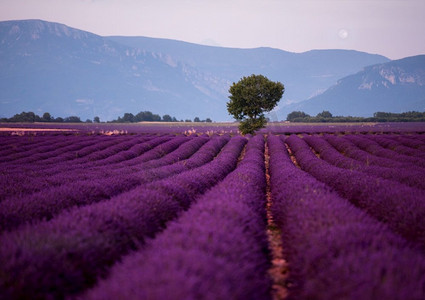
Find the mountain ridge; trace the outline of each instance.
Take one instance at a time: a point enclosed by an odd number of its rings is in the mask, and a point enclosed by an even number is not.
[[[351,50],[314,50],[302,53],[294,53],[267,47],[248,49],[229,48],[201,45],[172,40],[141,37],[104,37],[61,24],[39,20],[0,21],[0,117],[9,117],[22,111],[49,112],[55,116],[77,115],[84,119],[98,116],[103,120],[112,120],[126,112],[137,112],[147,110],[157,113],[174,115],[180,119],[199,117],[203,119],[208,117],[218,121],[231,119],[226,110],[229,86],[244,76],[260,73],[275,81],[282,81],[286,90],[280,105],[302,101],[324,91],[342,77],[359,71],[368,65],[390,61],[383,56]]]
[[[419,55],[365,67],[362,71],[343,78],[323,93],[304,102],[292,106],[287,110],[300,110],[310,114],[314,115],[324,110],[329,110],[333,115],[370,117],[375,112],[381,111],[386,112],[399,113],[409,111],[425,111],[425,55]]]

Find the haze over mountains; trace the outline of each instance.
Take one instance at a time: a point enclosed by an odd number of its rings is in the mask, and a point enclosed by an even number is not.
[[[272,48],[240,49],[205,46],[171,40],[137,37],[103,37],[60,24],[36,20],[0,22],[0,117],[9,117],[22,111],[49,112],[54,116],[78,115],[83,120],[97,116],[102,120],[112,120],[126,112],[136,112],[148,110],[161,115],[169,114],[180,119],[199,117],[203,119],[209,117],[216,121],[231,120],[226,109],[229,86],[244,76],[261,73],[274,81],[281,81],[285,86],[285,92],[278,109],[271,115],[272,119],[285,119],[288,112],[299,108],[313,114],[327,109],[334,114],[346,114],[364,116],[371,115],[377,109],[390,112],[425,109],[425,64],[423,55],[393,62],[382,56],[347,50],[316,50],[303,53],[292,53]]]
[[[300,110],[314,115],[326,108],[331,108],[333,115],[352,116],[361,116],[366,117],[370,116],[371,112],[393,112],[398,113],[410,111],[425,111],[425,55],[420,55],[371,66],[369,66],[357,73],[343,78],[323,93],[303,102],[289,106],[287,109],[292,110]]]

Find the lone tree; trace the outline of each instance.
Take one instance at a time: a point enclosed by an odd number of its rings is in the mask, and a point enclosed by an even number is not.
[[[254,75],[254,74],[248,77],[244,77],[237,83],[233,83],[229,90],[231,95],[229,96],[230,100],[227,104],[227,110],[236,120],[240,121],[239,129],[243,134],[252,133],[256,130],[264,127],[267,122],[264,113],[272,110],[281,98],[284,92],[284,85],[279,82],[275,82],[271,81],[266,77],[262,75]]]

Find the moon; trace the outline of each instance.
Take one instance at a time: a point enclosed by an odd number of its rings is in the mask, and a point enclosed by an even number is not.
[[[348,31],[345,29],[340,29],[338,33],[339,37],[342,39],[346,39],[348,36]]]

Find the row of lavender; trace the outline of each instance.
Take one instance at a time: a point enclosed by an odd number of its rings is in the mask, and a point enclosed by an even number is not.
[[[267,275],[269,261],[267,245],[265,209],[265,192],[266,186],[264,160],[264,140],[262,136],[256,136],[249,141],[243,159],[235,170],[216,186],[205,194],[180,218],[171,224],[144,248],[128,256],[114,267],[109,277],[101,282],[93,289],[78,298],[80,299],[249,299],[269,299],[270,281]]]
[[[31,220],[45,218],[50,219],[56,214],[73,205],[84,205],[104,200],[134,188],[138,185],[169,177],[174,174],[200,166],[213,159],[224,144],[230,139],[226,136],[211,138],[199,137],[195,138],[185,137],[165,137],[159,136],[143,142],[136,138],[137,143],[128,150],[123,150],[120,144],[127,144],[121,139],[106,142],[83,148],[77,158],[65,160],[61,163],[49,163],[45,159],[30,164],[26,163],[19,165],[13,159],[10,164],[5,164],[2,181],[3,189],[0,211],[0,223],[4,229],[11,229]],[[90,154],[81,157],[82,152]],[[54,149],[59,145],[55,144],[51,148]],[[130,138],[133,144],[135,138]],[[9,170],[12,165],[16,167]]]
[[[285,170],[280,163],[279,152],[271,151],[271,166],[280,171],[271,172],[273,198],[275,203],[273,213],[285,233],[283,236],[285,245],[293,245],[285,247],[286,256],[292,267],[290,273],[291,297],[295,299],[310,298],[357,298],[420,299],[424,297],[423,278],[425,267],[423,253],[410,244],[408,239],[401,238],[383,224],[362,211],[355,208],[338,195],[306,173],[299,170],[292,164],[287,156],[288,165]],[[178,229],[153,242],[153,248],[137,255],[118,267],[111,277],[87,295],[94,299],[101,299],[109,295],[131,297],[139,295],[156,299],[167,297],[167,290],[177,294],[182,298],[207,298],[202,285],[203,280],[228,273],[219,271],[213,266],[209,268],[208,277],[201,273],[206,264],[194,263],[192,259],[197,252],[190,252],[193,256],[187,255],[184,251],[197,250],[199,239],[205,241],[204,237],[187,239],[187,233],[181,226],[176,225]],[[269,296],[256,293],[246,294],[240,297],[227,293],[221,297],[221,289],[216,290],[210,297],[227,298],[252,298],[257,299]],[[162,247],[173,245],[174,238],[180,241],[178,249],[161,252]],[[282,201],[298,201],[305,198],[312,199],[303,205],[296,203],[294,207]],[[175,280],[183,273],[188,276],[192,271],[196,275],[188,281]],[[292,214],[292,219],[282,221],[285,212]],[[217,282],[213,280],[213,285],[204,284],[206,290],[216,287]],[[249,286],[261,291],[260,287],[253,281]],[[125,284],[129,279],[127,271],[132,274],[130,284]],[[279,150],[281,155],[285,151],[282,143]],[[204,251],[211,250],[212,246],[203,246]],[[246,282],[240,279],[239,284],[244,288]],[[184,221],[185,226],[193,226],[190,221]],[[185,239],[194,246],[184,245]],[[190,219],[196,220],[194,215],[188,213]],[[232,245],[231,249],[237,252],[238,247]],[[163,257],[168,263],[164,269]],[[273,143],[273,137],[269,137],[269,143]],[[153,278],[150,274],[161,274]],[[300,177],[294,175],[298,170]],[[245,265],[251,266],[248,260]],[[346,235],[353,238],[347,240]]]
[[[425,249],[425,222],[419,221],[425,219],[425,192],[420,181],[415,180],[416,175],[419,179],[425,178],[425,169],[418,167],[422,161],[420,157],[409,156],[400,154],[393,150],[381,146],[373,140],[380,140],[379,136],[370,138],[354,136],[340,137],[343,141],[348,140],[360,140],[366,144],[373,144],[383,154],[393,154],[394,165],[401,163],[404,167],[385,168],[373,166],[374,160],[379,160],[384,158],[388,161],[390,156],[371,156],[370,160],[366,157],[366,163],[361,163],[354,159],[345,157],[336,151],[332,151],[331,146],[316,138],[307,136],[303,139],[296,136],[291,136],[285,140],[289,146],[301,168],[335,190],[346,199],[380,221],[387,224],[395,232]],[[320,159],[310,148],[306,141],[313,145],[313,150],[318,150]],[[413,164],[415,160],[417,165]]]
[[[75,297],[81,299],[270,299],[272,283],[267,273],[271,261],[266,236],[266,182],[264,148],[269,147],[272,214],[282,232],[284,253],[289,265],[288,288],[292,299],[335,299],[339,298],[374,299],[423,299],[425,295],[424,221],[424,190],[415,176],[423,176],[424,170],[421,164],[425,143],[422,135],[396,136],[292,136],[288,138],[269,135],[266,140],[260,135],[248,139],[237,136],[194,137],[162,135],[125,136],[113,137],[56,139],[52,136],[31,140],[16,137],[14,150],[10,151],[10,141],[0,140],[0,149],[10,159],[0,162],[1,174],[12,183],[20,168],[26,168],[22,179],[33,180],[31,184],[17,183],[22,192],[6,191],[0,205],[0,225],[4,232],[0,234],[0,294],[7,299],[31,298],[36,299]],[[33,174],[48,181],[38,186]],[[127,188],[118,188],[132,182]]]
[[[340,164],[346,167],[343,155],[332,152],[334,157],[330,158],[329,152],[325,155],[332,163],[322,160],[325,150],[319,152],[320,159],[306,141],[316,146],[317,151],[326,147],[320,144],[326,139],[346,139],[341,137],[299,137],[279,138],[271,135],[268,140],[270,159],[271,192],[274,203],[272,210],[276,222],[281,229],[285,256],[289,263],[290,275],[288,279],[291,299],[423,299],[425,295],[425,259],[423,247],[424,206],[425,195],[422,191],[397,182],[384,179],[353,169],[361,165],[351,161],[354,167],[348,169],[336,167],[331,163]],[[298,165],[294,165],[285,147],[291,151]],[[371,159],[379,161],[382,157],[364,153]]]
[[[221,181],[235,168],[247,139],[240,137],[217,136],[204,141],[205,137],[191,138],[175,150],[168,153],[163,153],[165,142],[146,152],[158,151],[162,153],[158,158],[148,161],[152,170],[156,170],[159,177],[138,184],[128,191],[93,201],[92,195],[86,196],[89,190],[81,192],[68,189],[54,197],[41,197],[37,199],[24,197],[15,199],[21,208],[14,213],[8,210],[13,210],[12,198],[8,198],[0,203],[5,220],[3,224],[10,227],[0,235],[0,261],[2,266],[0,288],[0,294],[9,299],[32,298],[30,299],[59,298],[81,292],[107,273],[110,266],[127,253],[143,247],[146,241],[164,228],[167,222],[175,218],[202,194]],[[79,198],[68,200],[73,191],[88,199],[83,204]],[[50,214],[48,218],[39,216],[40,210]],[[19,223],[13,223],[18,216],[27,218]],[[177,160],[164,166],[162,160]],[[200,145],[194,145],[193,140],[203,141]],[[192,148],[192,155],[184,154]],[[157,161],[161,167],[155,168]],[[70,187],[78,189],[78,184]]]

